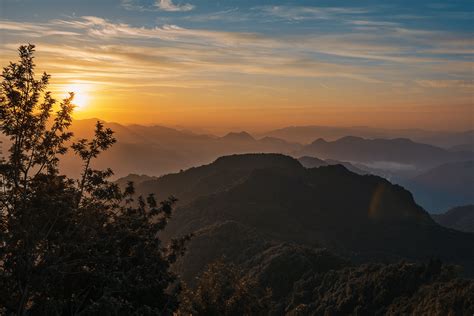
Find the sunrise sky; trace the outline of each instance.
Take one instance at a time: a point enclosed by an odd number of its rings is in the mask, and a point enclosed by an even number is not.
[[[77,118],[97,117],[108,121],[217,129],[235,129],[260,130],[291,125],[363,125],[394,128],[473,129],[473,56],[474,52],[473,1],[412,1],[331,1],[186,0],[0,0],[0,61],[2,66],[16,59],[16,50],[20,44],[29,42],[36,45],[38,70],[46,71],[53,76],[51,90],[61,97],[68,89],[77,93]]]

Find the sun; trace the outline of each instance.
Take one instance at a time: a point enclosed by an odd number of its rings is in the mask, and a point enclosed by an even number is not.
[[[67,93],[72,92],[74,93],[74,98],[72,103],[76,106],[76,110],[80,110],[85,108],[90,102],[91,86],[88,84],[78,83],[74,83],[76,84],[70,84],[65,87],[65,90]]]

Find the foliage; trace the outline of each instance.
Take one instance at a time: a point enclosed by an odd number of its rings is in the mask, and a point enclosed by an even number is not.
[[[156,235],[166,226],[176,199],[170,198],[158,204],[153,196],[134,198],[134,189],[131,182],[123,192],[107,179],[114,173],[110,170],[101,171],[92,169],[92,161],[116,142],[113,132],[97,121],[94,139],[88,140],[82,139],[72,144],[72,148],[83,162],[82,176],[78,181],[59,174],[58,165],[61,156],[67,152],[72,135],[68,130],[72,122],[73,94],[60,103],[54,116],[55,101],[50,92],[45,92],[51,77],[45,72],[39,80],[35,79],[34,45],[19,47],[20,61],[4,68],[2,75],[0,119],[0,131],[9,138],[11,145],[8,155],[1,165],[0,202],[0,304],[2,313],[20,315],[33,314],[59,315],[96,314],[110,315],[123,314],[171,314],[177,303],[177,294],[172,288],[177,276],[170,272],[170,266],[183,251],[184,240],[176,240],[165,250]]]
[[[183,292],[179,314],[184,315],[207,315],[211,316],[216,315],[265,315],[270,308],[271,302],[271,291],[260,287],[254,279],[244,275],[243,271],[235,265],[230,263],[226,263],[221,259],[209,265],[207,269],[198,279],[198,283],[195,290],[187,289]]]
[[[300,280],[293,291],[288,309],[288,315],[397,315],[404,314],[443,315],[469,315],[473,313],[474,291],[474,281],[456,279],[457,270],[452,266],[443,266],[439,260],[432,260],[426,264],[401,262],[396,264],[371,264],[331,271]]]

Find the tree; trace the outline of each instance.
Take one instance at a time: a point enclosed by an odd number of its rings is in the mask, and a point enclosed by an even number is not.
[[[0,96],[0,130],[11,142],[8,155],[0,166],[0,276],[0,313],[21,315],[32,314],[62,315],[93,314],[115,315],[120,314],[171,314],[177,305],[176,276],[170,272],[170,266],[184,250],[184,243],[188,237],[173,241],[170,246],[164,247],[156,236],[166,225],[176,200],[172,197],[158,204],[153,196],[135,198],[132,183],[123,191],[107,179],[114,174],[110,169],[101,171],[92,169],[92,161],[116,142],[112,131],[97,121],[93,140],[82,139],[69,146],[73,134],[67,130],[72,123],[73,93],[59,103],[58,110],[52,114],[57,103],[47,88],[50,76],[44,73],[39,80],[35,79],[34,44],[19,47],[19,62],[10,64],[3,69]],[[78,181],[59,174],[58,163],[70,146],[83,162],[82,176]]]
[[[268,289],[264,289],[251,277],[244,275],[243,271],[237,266],[230,263],[225,263],[222,259],[210,264],[198,279],[197,285],[195,289],[184,288],[181,305],[179,311],[179,315],[237,315],[266,315],[270,309],[271,303],[271,291]]]

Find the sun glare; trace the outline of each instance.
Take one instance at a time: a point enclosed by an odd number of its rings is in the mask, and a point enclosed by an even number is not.
[[[67,86],[66,86],[65,90],[67,93],[72,92],[75,94],[74,98],[72,103],[76,106],[76,110],[80,110],[84,108],[89,105],[90,101],[91,88],[89,84],[71,84]]]

